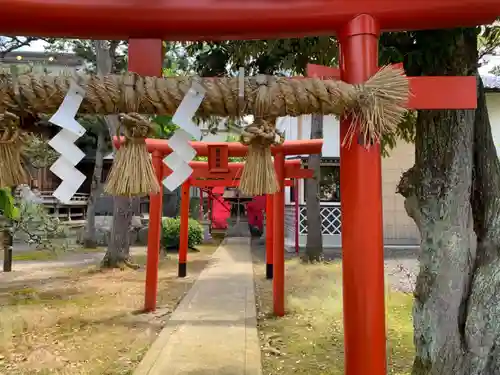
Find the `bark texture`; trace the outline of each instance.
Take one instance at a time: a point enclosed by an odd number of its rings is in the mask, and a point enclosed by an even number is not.
[[[113,202],[113,223],[112,225],[108,248],[100,266],[107,268],[122,268],[130,265],[129,259],[130,257],[130,227],[133,214],[133,208],[132,206],[133,200],[126,197],[114,197]]]
[[[314,177],[311,179],[306,179],[306,203],[307,225],[308,229],[307,234],[306,251],[303,260],[309,262],[316,262],[321,260],[323,253],[322,230],[322,221],[320,211],[320,188],[319,184],[320,180],[321,153],[317,155],[310,155],[308,159],[308,169],[314,170]],[[323,115],[313,114],[311,120],[311,139],[321,139],[323,136]]]
[[[454,374],[459,375],[500,375],[500,270],[499,266],[500,232],[500,166],[492,138],[483,88],[479,78],[478,83],[478,107],[476,111],[419,111],[416,128],[415,166],[403,175],[398,190],[406,199],[405,205],[408,213],[418,226],[421,236],[420,269],[417,279],[413,312],[416,353],[412,375]],[[449,38],[447,54],[440,53],[440,64],[423,63],[422,75],[466,75],[477,74],[477,51],[475,29],[462,29],[458,31],[436,31],[423,33],[423,38]]]
[[[99,129],[97,132],[97,142],[96,149],[94,170],[92,178],[91,189],[88,202],[86,216],[86,223],[83,241],[84,248],[96,248],[97,246],[96,231],[95,222],[96,202],[102,193],[102,186],[103,188],[102,177],[103,166],[105,147],[105,129]]]

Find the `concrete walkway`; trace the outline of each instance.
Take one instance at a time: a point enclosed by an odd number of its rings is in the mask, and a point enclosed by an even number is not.
[[[190,291],[172,314],[165,327],[134,373],[137,375],[261,375],[261,356],[259,340],[256,325],[256,313],[252,263],[249,238],[229,238],[214,253],[211,264],[202,272]]]

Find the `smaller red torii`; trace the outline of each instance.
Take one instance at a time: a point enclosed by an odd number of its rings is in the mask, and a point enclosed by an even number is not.
[[[272,235],[271,241],[272,245],[273,283],[273,299],[274,313],[278,316],[284,315],[285,308],[284,271],[284,211],[285,205],[284,192],[287,169],[285,155],[321,154],[323,139],[287,141],[280,145],[271,147],[279,189],[273,196]],[[162,179],[170,172],[163,162],[164,157],[172,152],[166,139],[145,139],[148,150],[152,155],[152,162],[155,173],[160,184],[160,193],[150,195],[148,243],[146,273],[145,301],[144,308],[145,312],[155,311],[157,302],[158,270],[160,247],[163,191]],[[227,152],[224,152],[225,157],[244,157],[247,153],[249,147],[237,142],[220,143],[200,142],[194,141],[189,143],[196,151],[198,156],[208,156],[211,148],[227,148]],[[118,149],[125,141],[124,137],[114,137],[113,142]],[[215,178],[227,178],[227,173],[231,173],[231,167],[228,172],[224,174],[213,173],[208,177]],[[308,172],[299,169],[295,178],[308,178]],[[192,162],[195,167],[194,170],[201,170],[199,162]],[[193,176],[198,176],[207,172],[193,172]],[[266,245],[266,251],[271,255],[271,250]],[[290,165],[297,165],[297,161],[291,161]],[[189,198],[189,189],[184,189],[184,195],[186,190]],[[181,236],[188,237],[185,233],[181,232]]]
[[[239,187],[240,178],[244,164],[239,162],[228,163],[228,172],[225,179],[213,180],[213,178],[223,178],[221,173],[210,173],[208,167],[210,162],[194,161],[189,164],[193,170],[193,174],[188,180],[183,183],[181,190],[180,238],[178,262],[178,277],[185,277],[187,274],[187,265],[188,243],[190,188],[191,186],[202,187],[213,187],[217,186],[234,187]],[[293,186],[293,179],[306,178],[312,178],[314,173],[313,170],[301,169],[301,160],[285,160],[285,186]],[[273,272],[272,270],[274,262],[273,236],[271,231],[270,236],[271,240],[266,242],[266,265],[268,278],[272,278]],[[270,215],[266,208],[266,213],[268,214],[267,225],[272,227],[272,223],[274,215]],[[170,169],[164,164],[163,173],[164,178],[170,174]],[[284,295],[275,299],[282,300],[284,305]],[[283,288],[277,288],[278,292],[285,289]]]

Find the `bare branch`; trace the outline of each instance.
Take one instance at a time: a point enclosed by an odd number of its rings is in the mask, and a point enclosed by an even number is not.
[[[7,54],[15,51],[20,48],[28,46],[32,43],[38,40],[45,40],[47,39],[36,37],[21,37],[17,36],[13,37],[1,36],[0,39],[0,58],[4,58]]]

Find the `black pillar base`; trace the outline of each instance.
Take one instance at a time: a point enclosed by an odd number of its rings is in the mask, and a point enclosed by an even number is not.
[[[266,279],[273,279],[273,264],[266,264]]]
[[[178,277],[186,277],[187,275],[187,263],[179,263],[178,266]]]

